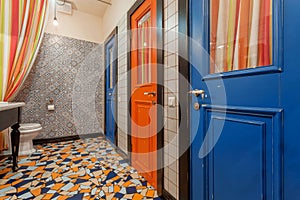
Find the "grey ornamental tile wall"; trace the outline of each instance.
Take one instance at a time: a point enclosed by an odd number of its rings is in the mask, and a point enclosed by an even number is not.
[[[14,101],[23,101],[27,105],[23,108],[21,117],[23,123],[40,123],[43,128],[43,132],[36,138],[40,139],[55,138],[68,136],[102,132],[104,125],[104,81],[102,71],[104,70],[103,51],[103,45],[46,33],[44,37],[41,47],[34,65],[25,83],[20,92]],[[50,99],[54,99],[55,111],[48,111],[47,108]]]

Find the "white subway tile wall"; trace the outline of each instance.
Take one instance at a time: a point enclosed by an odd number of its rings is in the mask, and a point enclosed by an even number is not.
[[[164,143],[165,147],[164,154],[165,167],[164,172],[164,189],[177,199],[179,199],[179,165],[178,154],[179,150],[178,145],[178,126],[179,122],[178,115],[179,117],[178,106],[178,71],[178,33],[177,35],[178,27],[178,0],[164,0],[164,41],[165,55],[164,61],[165,69],[164,74],[165,94],[165,104],[164,102],[165,110],[165,116]],[[168,107],[168,97],[175,97],[176,101],[176,107]]]
[[[118,24],[118,100],[118,136],[118,145],[120,149],[126,153],[127,153],[128,125],[128,117],[129,113],[128,109],[128,105],[127,82],[127,15],[124,15],[121,19]]]

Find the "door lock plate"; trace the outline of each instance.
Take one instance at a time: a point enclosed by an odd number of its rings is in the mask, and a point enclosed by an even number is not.
[[[193,109],[197,111],[200,110],[200,104],[198,103],[194,103],[193,107],[195,108]]]

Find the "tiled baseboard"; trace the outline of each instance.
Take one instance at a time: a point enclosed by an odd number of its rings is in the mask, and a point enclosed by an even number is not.
[[[69,141],[81,139],[88,138],[95,138],[100,136],[104,136],[103,133],[92,133],[84,135],[79,135],[69,136],[57,138],[41,139],[39,139],[33,140],[33,144],[35,145],[39,145],[49,143],[53,143]]]
[[[164,200],[176,200],[176,198],[172,196],[169,192],[164,189],[163,190],[163,196],[161,198]]]

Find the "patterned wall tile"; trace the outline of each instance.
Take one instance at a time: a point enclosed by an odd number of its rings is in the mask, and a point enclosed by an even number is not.
[[[39,123],[43,126],[43,132],[37,137],[42,139],[61,137],[75,135],[101,132],[104,126],[103,109],[104,98],[103,95],[104,85],[103,72],[104,68],[103,61],[103,45],[71,38],[49,34],[45,34],[44,39],[39,52],[35,63],[22,89],[14,101],[22,101],[26,103],[26,107],[23,108],[22,116],[22,122],[26,123],[30,122]],[[55,111],[48,111],[47,108],[50,99],[54,99]]]

